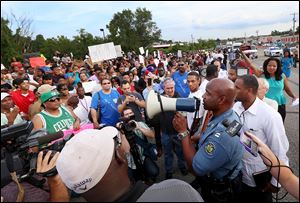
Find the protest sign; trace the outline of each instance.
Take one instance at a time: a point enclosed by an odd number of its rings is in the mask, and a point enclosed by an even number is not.
[[[154,59],[156,56],[156,51],[154,51],[153,53]]]
[[[144,48],[142,47],[140,47],[139,50],[142,56],[145,52],[144,51]]]
[[[89,54],[93,63],[98,62],[105,60],[114,59],[112,58],[117,58],[117,55],[115,47],[113,42],[109,42],[111,43],[107,43],[98,45],[89,46],[88,48],[89,50]]]
[[[160,50],[157,50],[158,56],[159,61],[161,58],[160,54]]]
[[[148,57],[149,51],[150,50],[146,50],[146,55],[144,56]]]
[[[38,66],[38,67],[42,66],[46,66],[46,65],[45,61],[43,57],[31,57],[33,58],[29,58],[30,66],[34,68]]]
[[[144,61],[144,57],[141,55],[139,55],[139,62],[143,64],[144,65],[145,65]]]
[[[182,57],[182,51],[180,50],[178,50],[177,57],[180,58]]]
[[[115,49],[116,51],[117,57],[123,57],[121,46],[122,45],[115,45]]]
[[[86,93],[92,92],[93,88],[97,85],[96,81],[91,81],[87,82],[83,82],[82,85]]]

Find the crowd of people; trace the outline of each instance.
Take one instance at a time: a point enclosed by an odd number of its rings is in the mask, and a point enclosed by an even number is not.
[[[263,71],[256,67],[244,53],[238,50],[234,54],[225,50],[206,52],[194,52],[186,53],[180,58],[173,54],[162,54],[159,60],[151,55],[145,58],[145,63],[140,63],[138,55],[132,52],[120,58],[93,63],[88,54],[82,62],[65,55],[61,59],[58,52],[42,67],[32,67],[13,58],[9,68],[1,65],[1,127],[9,126],[30,120],[34,126],[33,130],[45,129],[50,133],[71,130],[75,134],[66,144],[60,153],[50,157],[51,153],[40,152],[38,156],[37,173],[44,173],[56,167],[58,173],[53,173],[51,177],[47,177],[50,190],[49,201],[68,201],[73,197],[81,196],[88,201],[205,201],[209,202],[240,201],[242,197],[248,201],[272,201],[272,193],[277,192],[281,184],[295,197],[299,200],[299,190],[295,191],[296,182],[299,189],[299,179],[282,166],[289,166],[288,154],[289,144],[284,126],[287,100],[284,91],[294,100],[298,99],[289,86],[287,78],[290,77],[289,53],[285,50],[283,59],[271,57],[264,61]],[[161,112],[150,119],[147,114],[147,101],[149,92],[154,90],[158,94],[170,98],[196,98],[201,102],[196,112],[184,114],[174,111]],[[261,156],[256,157],[246,151],[240,141],[240,136],[247,136],[257,143]],[[190,184],[173,178],[174,170],[174,152],[177,157],[177,166],[183,176],[190,172],[196,177]],[[268,168],[273,176],[262,189],[252,174]],[[224,121],[231,123],[235,121],[241,124],[243,134],[230,134],[228,125]],[[163,170],[166,180],[159,183],[155,183],[159,175]],[[158,168],[157,157],[164,158],[164,168]],[[1,188],[1,195],[7,198]],[[277,177],[278,169],[281,176]]]

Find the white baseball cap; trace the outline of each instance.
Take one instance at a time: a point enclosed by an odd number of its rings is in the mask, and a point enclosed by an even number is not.
[[[8,96],[12,96],[10,94],[3,92],[1,92],[1,101]]]
[[[95,186],[102,178],[105,174],[109,167],[113,157],[114,151],[115,146],[113,138],[118,135],[119,131],[114,127],[109,126],[101,129],[102,130],[91,129],[87,129],[82,131],[77,134],[70,140],[66,144],[62,150],[58,158],[56,165],[57,170],[62,180],[68,188],[80,194],[86,192]]]

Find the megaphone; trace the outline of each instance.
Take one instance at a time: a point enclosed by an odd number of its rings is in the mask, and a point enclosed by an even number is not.
[[[153,90],[151,90],[148,95],[146,105],[146,111],[149,118],[152,119],[155,115],[159,113],[163,110],[164,111],[179,111],[194,112],[199,106],[197,100],[193,98],[169,98],[158,94]]]

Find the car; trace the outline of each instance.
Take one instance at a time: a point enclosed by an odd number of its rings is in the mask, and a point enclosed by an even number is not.
[[[257,58],[258,58],[256,46],[252,45],[244,45],[242,48],[243,52],[247,57],[252,59]]]
[[[283,50],[278,47],[269,47],[264,50],[264,55],[267,56],[282,56],[283,54]]]

